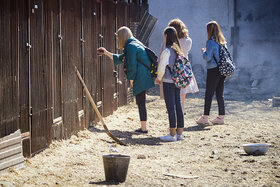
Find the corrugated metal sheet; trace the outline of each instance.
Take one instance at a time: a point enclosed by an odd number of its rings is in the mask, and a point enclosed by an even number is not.
[[[20,129],[19,131],[18,129],[17,131],[9,135],[2,138],[0,138],[0,173],[12,166],[14,166],[14,168],[19,168],[24,167],[24,158],[22,152],[22,144],[21,139],[22,141]]]
[[[141,20],[137,29],[137,37],[143,44],[148,45],[148,41],[158,21],[158,19],[154,17],[146,11],[141,19]]]

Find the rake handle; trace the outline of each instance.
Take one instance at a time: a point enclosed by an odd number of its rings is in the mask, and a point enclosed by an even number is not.
[[[104,122],[102,117],[91,95],[90,94],[90,93],[86,85],[77,68],[75,66],[75,70],[78,77],[81,83],[88,98],[93,108],[101,122],[103,127],[104,127],[106,134],[114,140],[121,145],[126,145],[126,144],[114,136],[109,130]]]

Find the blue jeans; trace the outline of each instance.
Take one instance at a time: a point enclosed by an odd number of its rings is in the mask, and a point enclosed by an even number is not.
[[[184,117],[181,105],[180,93],[180,89],[176,87],[174,83],[167,83],[163,82],[163,86],[164,98],[166,105],[166,106],[168,113],[169,122],[170,128],[176,128],[176,117],[177,119],[177,128],[183,128],[184,126]]]

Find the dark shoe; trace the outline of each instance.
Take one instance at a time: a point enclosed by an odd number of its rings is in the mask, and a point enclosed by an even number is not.
[[[143,131],[140,127],[139,129],[135,130],[135,132],[140,133],[148,133],[148,130]]]

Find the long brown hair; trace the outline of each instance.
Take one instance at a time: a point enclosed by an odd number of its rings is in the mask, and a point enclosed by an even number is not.
[[[183,53],[180,46],[178,38],[176,29],[173,27],[167,27],[164,31],[164,35],[166,35],[166,47],[170,47],[171,48],[175,51],[177,55],[183,55]]]
[[[210,37],[213,37],[215,41],[219,44],[225,44],[227,43],[225,38],[220,28],[219,24],[215,21],[211,21],[207,23],[207,30],[208,36],[208,40],[212,38]]]
[[[187,28],[185,24],[178,18],[171,20],[168,24],[169,27],[174,27],[176,29],[177,33],[179,39],[183,38],[187,38],[189,37],[189,33]]]

